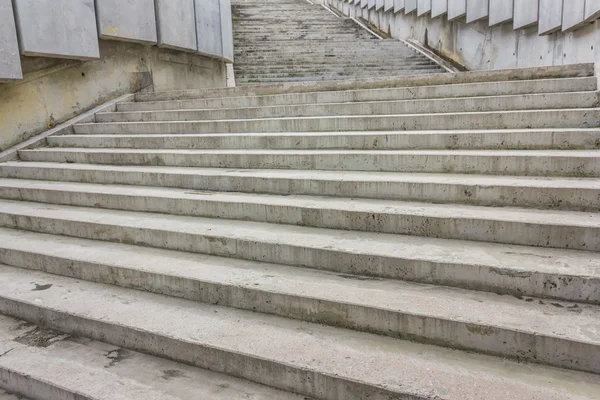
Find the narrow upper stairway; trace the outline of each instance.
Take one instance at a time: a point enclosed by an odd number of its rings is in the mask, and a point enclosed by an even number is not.
[[[250,84],[276,82],[331,80],[384,76],[394,76],[444,72],[443,68],[398,40],[380,40],[351,20],[326,11],[322,6],[303,0],[233,0],[233,25],[235,48],[235,71],[237,84]]]
[[[0,315],[0,388],[36,399],[324,399],[567,400],[600,399],[600,111],[594,65],[540,69],[436,75],[136,94],[135,101],[118,103],[112,112],[97,113],[94,121],[75,125],[72,133],[47,137],[47,146],[20,150],[20,160],[0,164]]]

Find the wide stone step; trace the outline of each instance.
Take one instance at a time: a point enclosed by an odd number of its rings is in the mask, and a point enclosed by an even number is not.
[[[345,231],[286,225],[111,210],[0,200],[0,223],[2,227],[89,239],[131,244],[255,261],[305,267],[338,273],[395,279],[500,293],[564,299],[597,304],[600,297],[597,268],[598,254],[582,251],[431,238],[351,231]]]
[[[474,97],[439,99],[405,100],[359,102],[327,103],[239,108],[227,108],[192,110],[173,110],[163,111],[113,112],[99,113],[95,115],[96,122],[102,123],[107,122],[182,121],[267,118],[280,117],[328,117],[342,115],[358,116],[439,113],[478,112],[489,111],[518,110],[537,110],[580,108],[592,108],[598,106],[598,92],[567,92],[556,93]]]
[[[304,76],[288,77],[267,77],[269,76],[262,77],[258,76],[254,78],[236,78],[236,82],[241,85],[248,84],[257,85],[300,82],[302,83],[336,81],[334,80],[344,81],[350,79],[375,79],[379,77],[400,76],[404,76],[427,75],[441,72],[441,69],[430,69],[414,70],[396,70],[392,76],[389,72],[384,72],[378,73],[374,71],[367,71],[363,73],[359,73],[346,75],[336,75],[308,74]]]
[[[598,149],[600,141],[600,129],[548,129],[544,130],[503,130],[467,131],[420,131],[398,132],[342,132],[322,133],[316,132],[280,133],[196,134],[109,135],[65,135],[48,137],[47,142],[50,147],[110,148],[177,149],[350,149],[410,150],[415,149],[496,149],[500,150],[555,149]]]
[[[346,115],[342,116],[268,118],[260,119],[243,119],[208,121],[144,122],[118,123],[96,123],[78,124],[74,126],[75,134],[166,134],[231,133],[254,132],[258,133],[293,132],[370,131],[392,131],[399,130],[414,131],[437,130],[460,130],[556,128],[595,128],[600,126],[600,109],[595,108],[579,109],[529,110],[418,114],[363,116]]]
[[[393,69],[369,68],[354,71],[343,68],[347,63],[340,63],[342,64],[333,65],[331,69],[301,72],[278,72],[270,73],[264,72],[260,73],[252,72],[248,74],[240,73],[236,73],[236,81],[249,81],[253,79],[265,81],[282,81],[280,82],[291,81],[300,78],[307,81],[331,80],[336,79],[347,79],[351,77],[395,76],[434,73],[439,70],[434,66],[425,66],[417,67],[409,66]]]
[[[204,191],[225,191],[234,192],[308,195],[414,201],[441,203],[457,203],[488,206],[515,206],[532,208],[589,211],[600,211],[600,204],[597,200],[600,195],[600,180],[589,178],[508,177],[484,175],[477,175],[371,172],[302,170],[272,170],[258,169],[250,170],[106,165],[22,162],[5,163],[0,166],[0,176],[7,178],[111,184],[120,184],[162,187],[172,187]]]
[[[587,91],[595,91],[598,86],[596,78],[592,77],[579,78],[557,79],[503,82],[478,83],[400,88],[372,89],[300,93],[253,96],[221,97],[200,99],[127,102],[117,104],[118,111],[141,111],[193,109],[228,108],[321,103],[403,100],[414,99],[457,98],[465,97],[552,93]]]
[[[597,379],[593,375],[566,371],[552,371],[553,379],[542,378],[552,372],[544,367],[524,366],[490,357],[453,352],[440,348],[314,324],[173,298],[8,267],[0,268],[0,310],[5,313],[22,315],[24,319],[42,323],[50,328],[73,334],[104,340],[116,346],[129,348],[234,375],[271,386],[323,399],[346,399],[383,398],[404,395],[424,397],[421,393],[432,393],[429,387],[423,389],[423,376],[437,383],[435,393],[443,393],[447,399],[505,399],[507,395],[520,398],[553,399],[582,398],[598,390]],[[21,288],[36,287],[30,282],[42,282],[53,287],[43,291],[26,291]],[[502,396],[493,396],[488,388],[493,383],[502,385]],[[544,346],[535,353],[556,352]],[[579,348],[589,347],[588,343],[579,343]],[[358,362],[365,368],[355,368]]]
[[[466,173],[500,175],[600,177],[600,150],[525,150],[521,151],[507,150],[346,150],[187,150],[173,149],[157,150],[147,149],[41,148],[33,150],[22,150],[18,153],[23,161],[82,163],[119,165],[142,165],[221,168],[300,169],[446,173]]]
[[[511,208],[496,208],[454,205],[442,205],[378,200],[320,197],[284,196],[218,192],[190,192],[183,189],[173,189],[52,182],[0,180],[0,198],[57,204],[134,211],[167,213],[200,217],[231,219],[336,229],[387,233],[547,247],[570,248],[588,250],[600,250],[600,215],[589,213]]]
[[[0,400],[14,400],[25,399],[24,395],[32,399],[87,399],[110,400],[184,400],[203,398],[220,400],[258,398],[266,400],[302,400],[304,397],[214,372],[143,354],[110,344],[67,335],[20,320],[0,315],[0,353],[6,352],[0,359],[0,385],[20,395],[10,395],[0,389]]]
[[[600,309],[596,306],[573,303],[534,302],[507,296],[397,281],[368,279],[311,270],[209,257],[82,240],[27,233],[21,234],[16,231],[16,243],[1,247],[8,254],[1,259],[13,260],[21,267],[98,283],[103,283],[196,301],[286,317],[402,338],[414,338],[421,341],[450,341],[455,345],[501,355],[518,349],[528,353],[528,346],[536,346],[537,362],[543,362],[558,353],[562,358],[571,355],[568,341],[596,343],[595,334],[571,334],[569,327],[585,325],[592,327]],[[521,318],[527,318],[535,329],[515,332]],[[539,337],[533,341],[543,342],[543,347],[526,340],[530,331],[536,331]],[[569,367],[574,363],[556,360],[549,363]],[[497,315],[485,314],[486,307],[495,308]],[[7,237],[11,232],[7,230],[0,232],[1,237]],[[471,342],[468,346],[460,345],[462,340]],[[27,247],[28,238],[35,248]],[[451,339],[446,331],[455,331]],[[594,365],[596,361],[590,360],[584,364]],[[548,312],[547,304],[555,308]],[[552,350],[552,344],[560,347]]]

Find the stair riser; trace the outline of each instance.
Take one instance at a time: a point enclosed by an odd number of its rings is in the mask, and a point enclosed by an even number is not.
[[[596,109],[576,110],[524,111],[482,113],[429,114],[386,116],[354,116],[311,118],[293,118],[249,120],[172,122],[86,124],[73,126],[77,134],[119,134],[123,133],[140,134],[232,133],[243,132],[323,132],[356,131],[432,130],[515,129],[546,128],[591,128],[600,126],[600,110]]]
[[[264,85],[280,83],[318,83],[338,80],[343,81],[359,79],[384,78],[392,76],[406,76],[427,75],[439,73],[440,69],[423,69],[421,70],[397,70],[393,72],[373,72],[349,74],[346,75],[332,74],[328,72],[325,74],[308,74],[300,76],[291,77],[287,76],[279,77],[271,76],[252,78],[236,78],[236,83],[242,83],[255,85],[260,84]]]
[[[15,261],[25,267],[35,265],[39,271],[100,283],[114,285],[197,301],[248,310],[368,332],[422,342],[472,350],[508,357],[523,359],[520,354],[530,354],[531,346],[535,349],[534,355],[526,356],[526,360],[544,363],[548,360],[552,363],[569,368],[573,366],[573,362],[553,361],[568,356],[570,351],[576,351],[575,359],[585,359],[584,367],[600,368],[591,356],[598,351],[594,346],[577,344],[564,340],[537,336],[489,326],[472,325],[459,322],[403,313],[390,310],[378,309],[337,302],[315,299],[231,286],[176,277],[143,272],[100,264],[80,262],[68,259],[19,252],[1,251],[0,258]],[[587,348],[591,352],[588,358],[581,351]],[[516,345],[506,345],[502,343],[519,343]]]
[[[142,136],[74,135],[49,137],[47,141],[49,146],[56,147],[153,149],[319,149],[407,150],[430,149],[497,149],[502,150],[513,149],[517,150],[538,149],[599,149],[600,131],[560,131],[525,131],[505,133],[483,133],[431,134],[427,133],[411,135],[393,134],[370,135],[300,136],[270,136],[266,137],[248,136],[162,136],[158,135]]]
[[[17,393],[21,396],[26,396],[17,398],[20,399],[50,399],[73,400],[91,400],[86,396],[78,394],[54,385],[52,383],[37,379],[25,373],[0,366],[0,384],[3,389],[13,393]],[[0,392],[0,399],[3,398]]]
[[[241,108],[218,110],[201,110],[152,112],[112,113],[100,113],[95,116],[97,122],[130,122],[163,121],[185,121],[269,118],[284,117],[339,116],[350,115],[355,116],[439,113],[479,112],[489,111],[551,109],[592,108],[598,106],[598,95],[594,92],[566,93],[493,97],[484,97],[426,100],[416,100],[377,102],[365,102],[279,106],[255,108]]]
[[[526,273],[482,265],[472,265],[434,262],[423,259],[407,259],[369,254],[267,242],[173,231],[121,226],[99,223],[90,223],[49,218],[31,217],[2,213],[0,217],[0,223],[2,227],[90,239],[131,244],[248,260],[328,270],[332,272],[403,280],[520,296],[527,295],[600,304],[600,294],[596,280],[578,276],[566,276],[544,273]]]
[[[119,165],[198,167],[260,169],[298,169],[331,170],[416,172],[441,173],[462,173],[504,175],[581,177],[600,177],[600,159],[594,156],[584,157],[552,156],[505,156],[450,155],[417,154],[391,155],[380,153],[353,155],[333,154],[311,155],[244,154],[186,153],[167,153],[159,151],[150,151],[121,154],[107,150],[103,152],[65,151],[58,148],[51,151],[19,151],[20,157],[25,161]]]
[[[91,183],[136,185],[178,188],[211,191],[221,191],[255,193],[311,195],[397,200],[422,201],[440,203],[454,203],[489,206],[511,206],[600,212],[600,189],[595,190],[564,187],[556,188],[543,188],[527,186],[516,187],[496,185],[489,186],[460,183],[449,183],[395,182],[371,182],[348,179],[329,180],[325,179],[313,180],[282,178],[263,178],[240,175],[222,176],[170,173],[147,171],[142,173],[113,171],[93,170],[87,171],[64,169],[59,165],[51,169],[41,169],[10,166],[1,166],[0,176],[4,178],[29,179]]]
[[[331,209],[315,209],[310,207],[277,205],[243,202],[220,202],[201,198],[192,200],[179,198],[142,197],[100,193],[70,192],[35,189],[19,189],[0,187],[0,198],[5,199],[132,211],[153,212],[168,214],[274,223],[335,229],[398,234],[453,239],[479,241],[545,247],[551,247],[587,250],[600,250],[600,227],[585,227],[569,225],[533,224],[499,220],[468,218],[441,218],[417,215]]]
[[[325,92],[301,93],[289,95],[255,96],[156,102],[121,103],[117,105],[119,111],[142,111],[213,108],[231,108],[321,103],[406,100],[432,98],[452,98],[501,95],[512,95],[538,93],[551,93],[596,90],[598,81],[594,78],[579,78],[559,80],[511,82],[421,87],[388,89],[364,90],[356,90]]]

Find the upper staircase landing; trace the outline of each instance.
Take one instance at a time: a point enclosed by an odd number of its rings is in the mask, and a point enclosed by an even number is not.
[[[249,84],[300,81],[316,81],[419,74],[444,72],[443,68],[398,40],[380,40],[348,18],[339,18],[319,5],[310,3],[305,0],[233,0],[233,24],[235,55],[235,70],[237,83],[242,85]]]

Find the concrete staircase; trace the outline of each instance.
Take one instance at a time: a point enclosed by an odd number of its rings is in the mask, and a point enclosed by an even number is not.
[[[47,146],[19,151],[20,160],[0,164],[0,314],[0,388],[36,399],[442,399],[455,400],[558,399],[600,399],[600,111],[593,65],[528,70],[416,76],[350,81],[290,83],[220,89],[138,94],[135,102],[118,103],[116,111],[96,114],[96,122],[75,125],[72,134],[48,137]]]
[[[235,47],[235,65],[236,82],[241,85],[261,83],[332,80],[384,76],[396,76],[444,72],[443,68],[398,40],[380,40],[350,19],[327,12],[320,4],[313,4],[305,0],[233,0],[233,28]]]

